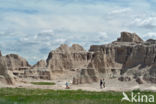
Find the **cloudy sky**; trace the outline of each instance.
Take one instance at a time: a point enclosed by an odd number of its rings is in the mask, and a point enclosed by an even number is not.
[[[22,56],[28,60],[30,64],[34,64],[38,60],[47,58],[49,52],[59,46],[59,45],[64,43],[70,45],[74,43],[77,43],[88,49],[90,45],[95,44],[104,44],[112,41],[119,37],[121,31],[135,32],[141,36],[145,41],[148,38],[156,38],[156,0],[0,0],[0,49],[4,55],[11,53],[16,53]]]

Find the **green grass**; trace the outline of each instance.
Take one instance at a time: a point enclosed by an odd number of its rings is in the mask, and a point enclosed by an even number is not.
[[[31,82],[31,84],[38,85],[55,85],[55,83],[53,82]]]
[[[0,91],[0,104],[130,104],[134,104],[136,103],[123,102],[121,103],[122,93],[123,92],[111,92],[113,91],[105,92],[92,92],[79,90],[75,91],[71,90],[49,90],[33,89],[15,88],[1,88]],[[154,92],[146,91],[145,92],[141,92],[141,93],[146,94],[151,94],[156,95]],[[138,90],[136,91],[133,92],[136,93],[140,91]],[[130,92],[126,92],[126,93],[130,94]],[[142,103],[140,104],[144,104],[144,103]],[[146,102],[145,104],[148,104]],[[138,104],[137,102],[136,104]]]

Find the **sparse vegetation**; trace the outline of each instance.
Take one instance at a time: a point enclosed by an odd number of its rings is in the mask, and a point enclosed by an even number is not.
[[[31,82],[31,84],[38,85],[55,85],[55,83],[53,82]]]
[[[130,104],[132,103],[124,102],[121,103],[121,99],[123,96],[122,97],[122,92],[91,92],[79,90],[75,91],[71,90],[49,90],[33,89],[15,88],[4,88],[0,89],[0,104]],[[147,94],[151,94],[156,95],[154,92],[145,91],[147,92],[142,92],[142,93]],[[137,90],[133,92],[136,93],[139,91]],[[126,93],[130,94],[129,92]],[[134,102],[133,104],[135,104]]]

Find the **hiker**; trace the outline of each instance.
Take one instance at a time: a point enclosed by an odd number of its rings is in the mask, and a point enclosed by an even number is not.
[[[69,88],[69,84],[70,83],[66,82],[66,89],[69,89],[70,87]]]
[[[103,86],[105,89],[105,79],[103,79]]]
[[[100,79],[100,87],[102,90],[103,83],[102,79]]]

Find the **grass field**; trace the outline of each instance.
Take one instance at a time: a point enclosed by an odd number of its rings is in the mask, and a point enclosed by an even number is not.
[[[31,82],[31,84],[38,85],[55,85],[55,83],[53,82]]]
[[[123,97],[122,92],[91,92],[79,90],[75,91],[67,90],[56,90],[58,91],[50,90],[33,89],[15,88],[1,88],[0,91],[0,104],[135,104],[135,103],[130,103],[126,101],[121,103],[121,98]],[[140,92],[146,94],[151,94],[156,95],[154,92],[151,92],[148,91],[144,92]],[[137,93],[139,90],[135,91],[132,92]],[[129,92],[125,92],[129,94],[131,93]],[[136,104],[139,104],[137,102]],[[143,104],[145,103],[140,103]],[[146,102],[145,104],[147,104]]]

